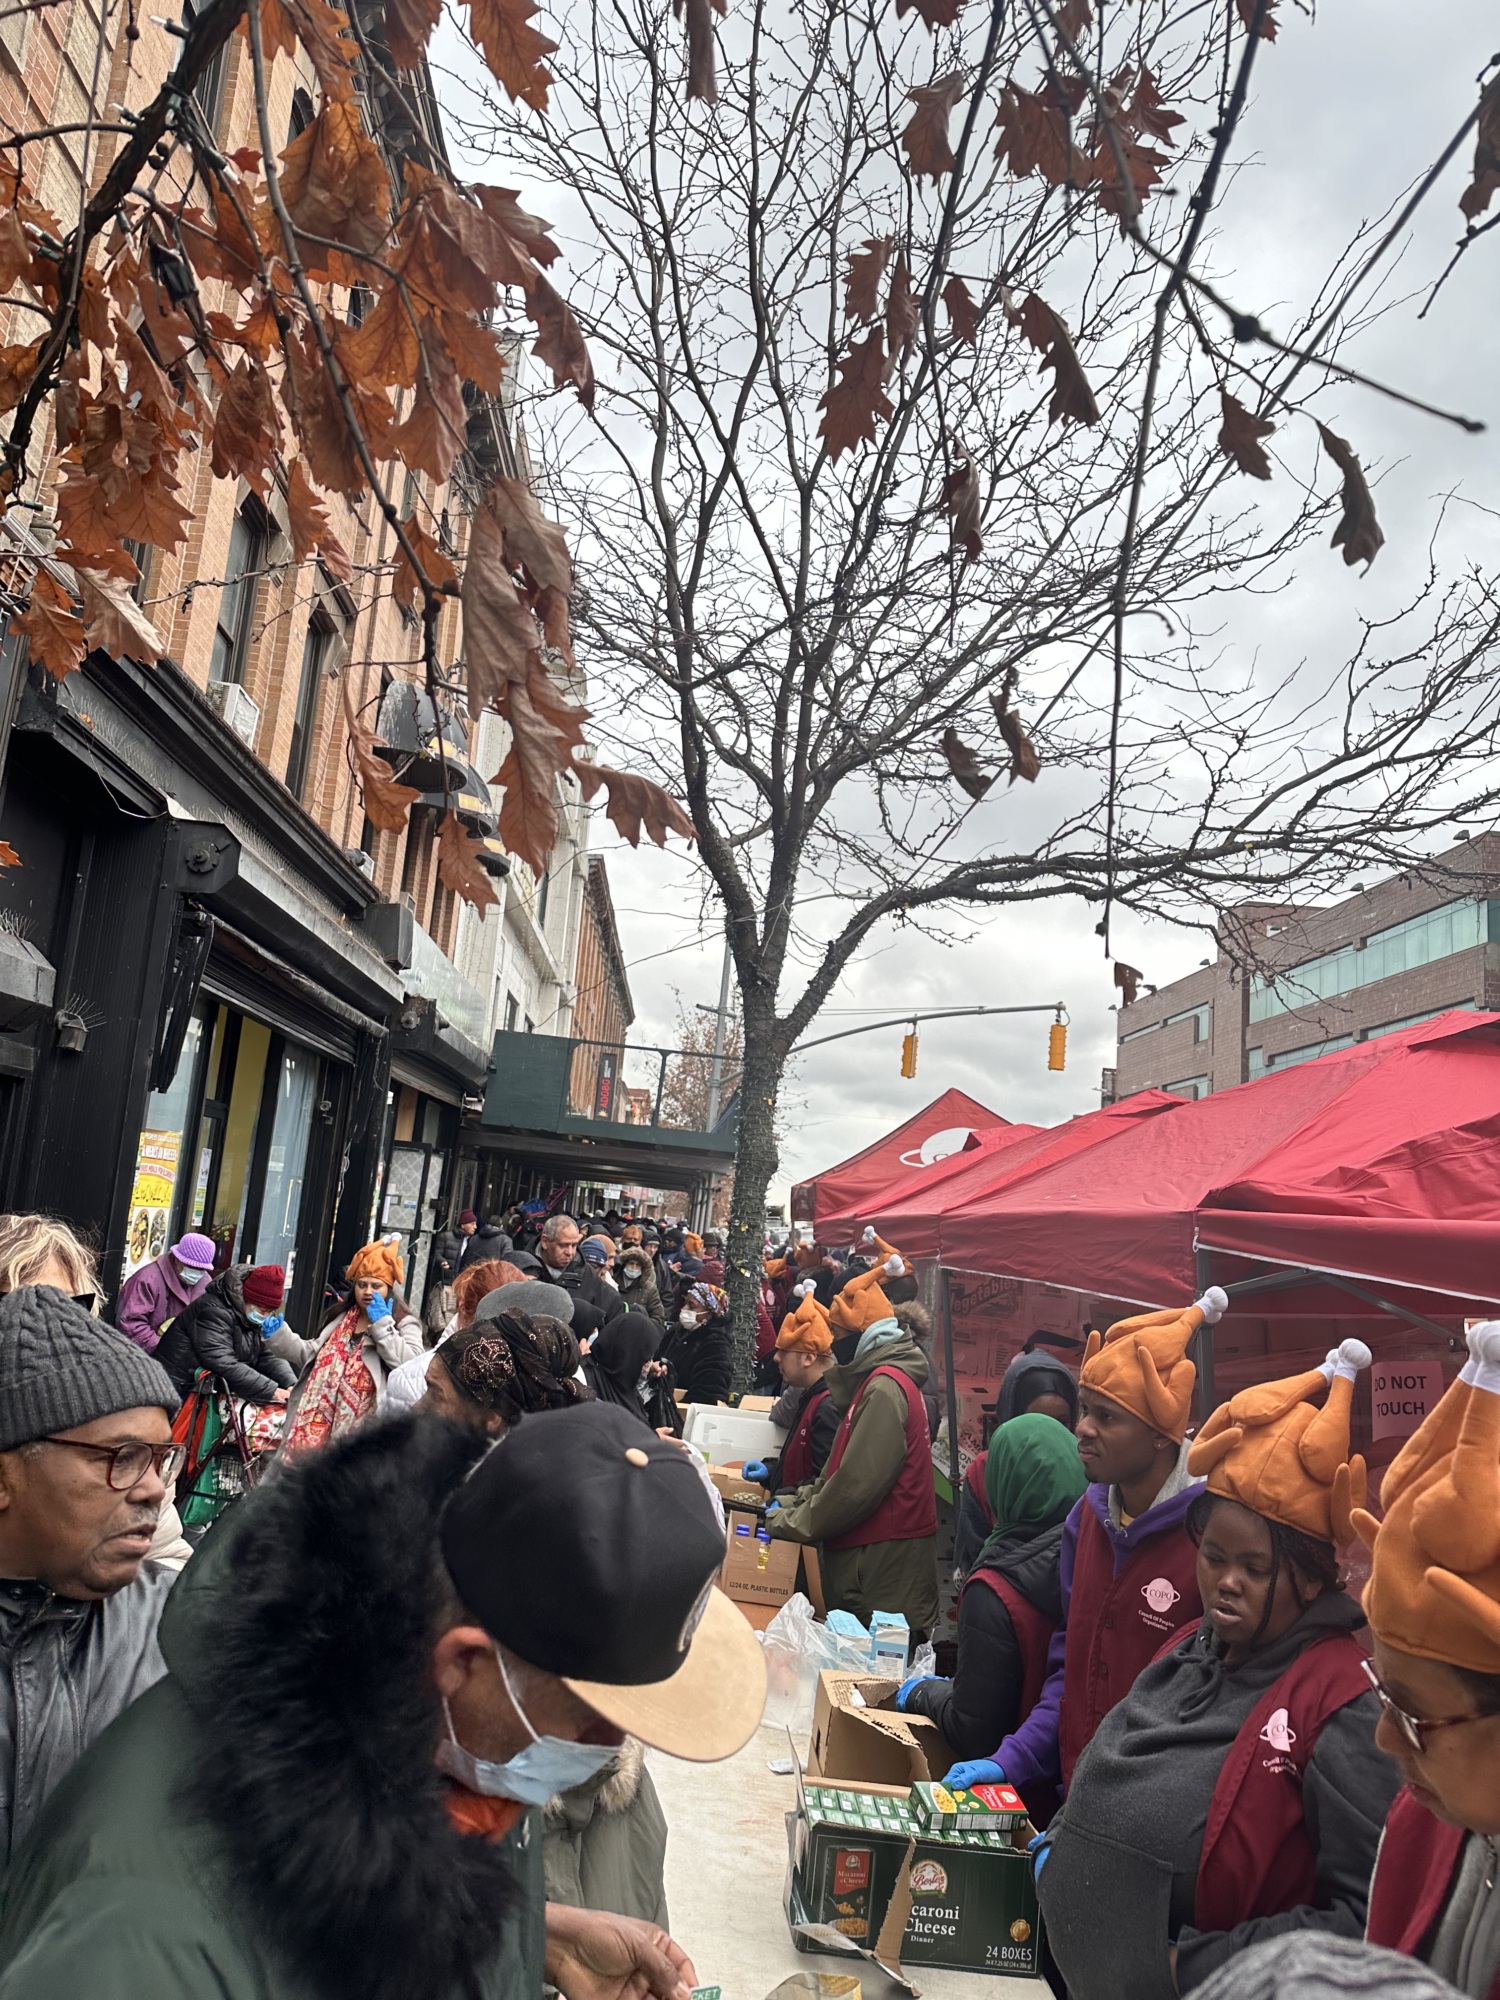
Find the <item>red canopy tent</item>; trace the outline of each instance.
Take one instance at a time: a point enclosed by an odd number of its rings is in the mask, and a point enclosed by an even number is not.
[[[821,1230],[824,1218],[871,1201],[878,1192],[923,1164],[934,1164],[961,1150],[975,1133],[1008,1126],[1008,1122],[960,1090],[950,1089],[887,1135],[849,1159],[791,1188],[792,1220],[813,1223]]]
[[[1045,1162],[944,1216],[943,1261],[953,1267],[1042,1279],[1074,1289],[1155,1305],[1171,1302],[1200,1281],[1199,1246],[1305,1271],[1349,1277],[1377,1288],[1416,1289],[1453,1301],[1493,1300],[1500,1287],[1500,1046],[1500,1015],[1458,1011],[1282,1071],[1140,1122],[1058,1164]]]
[[[969,1148],[928,1169],[909,1174],[860,1207],[841,1211],[828,1219],[834,1233],[844,1226],[851,1235],[866,1223],[873,1223],[880,1234],[912,1258],[938,1257],[948,1262],[945,1223],[948,1215],[1110,1139],[1139,1122],[1183,1107],[1185,1100],[1154,1088],[1054,1127],[1013,1125],[983,1134]]]

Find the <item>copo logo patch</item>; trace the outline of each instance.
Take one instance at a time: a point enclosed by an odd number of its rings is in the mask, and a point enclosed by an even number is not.
[[[1290,1728],[1287,1710],[1283,1707],[1275,1710],[1260,1733],[1261,1739],[1280,1753],[1289,1752],[1297,1740],[1296,1733]]]
[[[909,1875],[910,1888],[914,1895],[943,1895],[947,1893],[948,1879],[946,1870],[937,1860],[925,1859],[913,1865]]]
[[[1181,1594],[1166,1577],[1157,1577],[1143,1586],[1141,1593],[1152,1610],[1159,1614],[1166,1614],[1180,1599]]]

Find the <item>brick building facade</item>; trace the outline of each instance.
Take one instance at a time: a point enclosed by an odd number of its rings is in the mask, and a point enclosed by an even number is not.
[[[1247,902],[1225,913],[1213,961],[1119,1009],[1116,1067],[1104,1077],[1106,1103],[1154,1086],[1196,1098],[1457,1007],[1500,1009],[1500,835],[1485,835],[1324,908]]]

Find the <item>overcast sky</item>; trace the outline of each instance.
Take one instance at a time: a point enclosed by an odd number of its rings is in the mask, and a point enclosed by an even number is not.
[[[1493,0],[1323,0],[1315,24],[1284,0],[1280,39],[1262,53],[1245,136],[1250,153],[1222,208],[1211,260],[1230,297],[1284,332],[1360,223],[1382,215],[1427,168],[1475,102],[1475,74],[1500,42]],[[846,976],[814,1035],[915,1008],[1065,1001],[1072,1021],[1066,1072],[1046,1071],[1047,1015],[930,1023],[923,1027],[916,1081],[899,1077],[900,1027],[838,1043],[802,1058],[788,1082],[782,1186],[855,1152],[948,1087],[959,1086],[1009,1118],[1050,1124],[1097,1105],[1101,1068],[1114,1060],[1113,990],[1090,910],[1062,901],[976,923],[955,912],[947,945],[902,934],[876,940]],[[1219,639],[1261,659],[1269,673],[1345,655],[1360,616],[1392,612],[1421,573],[1440,495],[1455,492],[1443,549],[1448,563],[1466,560],[1492,574],[1500,565],[1500,432],[1474,438],[1351,386],[1320,403],[1319,416],[1351,441],[1371,473],[1387,545],[1366,577],[1318,543],[1301,555],[1297,583],[1277,601],[1252,603]],[[1394,309],[1344,352],[1351,364],[1436,403],[1500,425],[1500,232],[1478,243],[1421,322],[1416,310],[1463,226],[1456,204],[1473,160],[1471,140],[1428,199],[1389,290]],[[676,990],[688,1004],[716,1001],[723,944],[695,862],[681,846],[631,853],[600,816],[596,843],[606,852],[636,1007],[634,1039],[672,1041]],[[1202,934],[1125,914],[1116,919],[1115,952],[1159,984],[1193,968],[1213,950]],[[1031,796],[1001,809],[996,836],[1047,815],[1050,774],[1044,769]]]

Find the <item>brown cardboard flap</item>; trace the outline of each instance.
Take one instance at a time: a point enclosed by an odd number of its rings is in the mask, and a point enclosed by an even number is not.
[[[821,1566],[817,1548],[813,1545],[806,1545],[803,1550],[803,1578],[815,1615],[820,1618],[826,1617],[827,1607],[822,1584]]]
[[[896,1882],[874,1946],[874,1955],[883,1968],[904,1980],[905,1974],[901,1972],[901,1949],[912,1908],[912,1894],[910,1884],[910,1870],[914,1857],[916,1841],[914,1837],[908,1843],[906,1851],[898,1869]]]
[[[908,1717],[875,1704],[892,1697],[900,1684],[890,1679],[824,1670],[819,1675],[809,1755],[809,1769],[829,1781],[860,1787],[867,1784],[900,1787],[941,1776],[953,1762],[941,1732],[923,1717]],[[851,1698],[856,1690],[863,1699],[863,1707]]]

